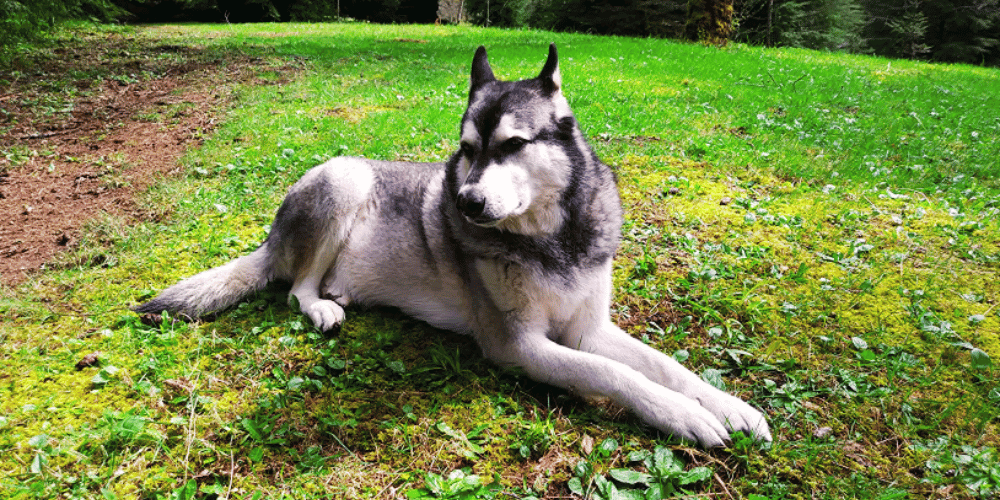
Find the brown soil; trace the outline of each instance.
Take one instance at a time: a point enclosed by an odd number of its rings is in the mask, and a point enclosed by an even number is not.
[[[156,213],[136,202],[136,196],[154,182],[179,171],[178,160],[187,149],[198,145],[215,125],[215,116],[227,104],[232,83],[252,81],[264,59],[205,48],[163,44],[147,35],[92,33],[59,41],[44,52],[21,61],[20,68],[0,70],[0,200],[0,284],[16,285],[76,244],[86,222],[104,213],[131,223],[156,217]]]

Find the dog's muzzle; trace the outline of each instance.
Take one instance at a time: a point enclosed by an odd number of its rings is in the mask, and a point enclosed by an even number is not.
[[[485,196],[478,189],[461,189],[458,195],[456,203],[459,212],[469,220],[473,222],[487,222],[481,220],[484,212],[486,203]]]

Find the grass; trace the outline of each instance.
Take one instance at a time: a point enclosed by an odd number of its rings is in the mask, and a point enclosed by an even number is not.
[[[123,31],[126,37],[252,53],[296,62],[297,73],[261,72],[258,85],[242,86],[220,118],[225,124],[182,160],[186,172],[145,195],[168,219],[128,228],[111,219],[89,228],[81,255],[113,255],[41,274],[0,298],[0,492],[14,498],[537,498],[570,496],[648,498],[675,493],[716,498],[990,498],[1000,490],[1000,387],[995,359],[1000,358],[1000,222],[1000,72],[988,69],[736,45],[722,49],[673,42],[461,27],[291,24],[162,26]],[[476,45],[486,44],[497,76],[510,79],[536,75],[549,41],[558,42],[567,97],[596,150],[618,173],[628,220],[615,274],[614,316],[629,331],[766,411],[776,436],[769,447],[738,438],[729,449],[705,452],[670,441],[613,408],[587,404],[483,361],[470,340],[429,328],[392,310],[352,311],[340,335],[324,337],[284,303],[285,289],[270,288],[210,322],[145,325],[125,309],[180,279],[249,251],[262,240],[284,191],[303,171],[331,156],[347,154],[387,159],[441,160],[457,147],[457,121],[465,107],[468,64]],[[99,364],[76,370],[78,360],[100,351]],[[47,83],[59,103],[59,81]]]

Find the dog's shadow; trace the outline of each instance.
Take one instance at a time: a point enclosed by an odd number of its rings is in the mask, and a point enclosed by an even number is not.
[[[614,406],[589,404],[566,391],[528,378],[521,370],[499,367],[486,360],[471,337],[434,328],[393,308],[350,308],[340,331],[321,333],[312,327],[308,319],[287,304],[288,284],[272,284],[230,309],[200,319],[226,348],[212,356],[219,374],[233,374],[234,380],[219,377],[229,389],[242,392],[239,410],[229,415],[227,424],[214,432],[214,439],[241,443],[248,467],[269,455],[298,463],[375,453],[385,445],[372,438],[394,432],[423,434],[409,439],[454,439],[440,429],[451,428],[460,433],[498,421],[516,422],[517,418],[566,418],[575,426],[639,425],[630,413]],[[186,404],[183,398],[174,400],[175,406]]]

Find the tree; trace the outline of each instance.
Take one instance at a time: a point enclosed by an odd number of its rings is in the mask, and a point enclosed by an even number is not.
[[[689,40],[719,45],[725,45],[733,31],[733,0],[689,0],[684,35]]]
[[[1000,63],[1000,4],[1000,0],[929,0],[922,4],[922,12],[928,21],[925,38],[932,59],[939,61],[958,62],[977,64]]]
[[[437,19],[444,22],[456,24],[461,23],[465,18],[465,9],[464,0],[441,0],[438,2]]]
[[[879,55],[916,58],[928,57],[936,61],[994,65],[1000,65],[1000,0],[863,0],[867,21],[863,34],[871,48]]]
[[[750,43],[771,46],[787,46],[831,50],[845,50],[851,52],[862,52],[866,44],[861,34],[865,24],[864,11],[857,0],[744,0],[738,4],[736,18],[738,27],[734,39]]]
[[[465,0],[465,11],[470,22],[481,25],[519,27],[532,27],[560,31],[569,31],[611,35],[636,36],[679,37],[683,34],[687,0]]]
[[[912,0],[904,6],[905,10],[897,18],[886,20],[886,25],[889,31],[894,37],[892,45],[896,48],[897,54],[912,59],[916,59],[931,51],[930,47],[924,42],[929,24],[925,15],[919,10],[919,0]]]

